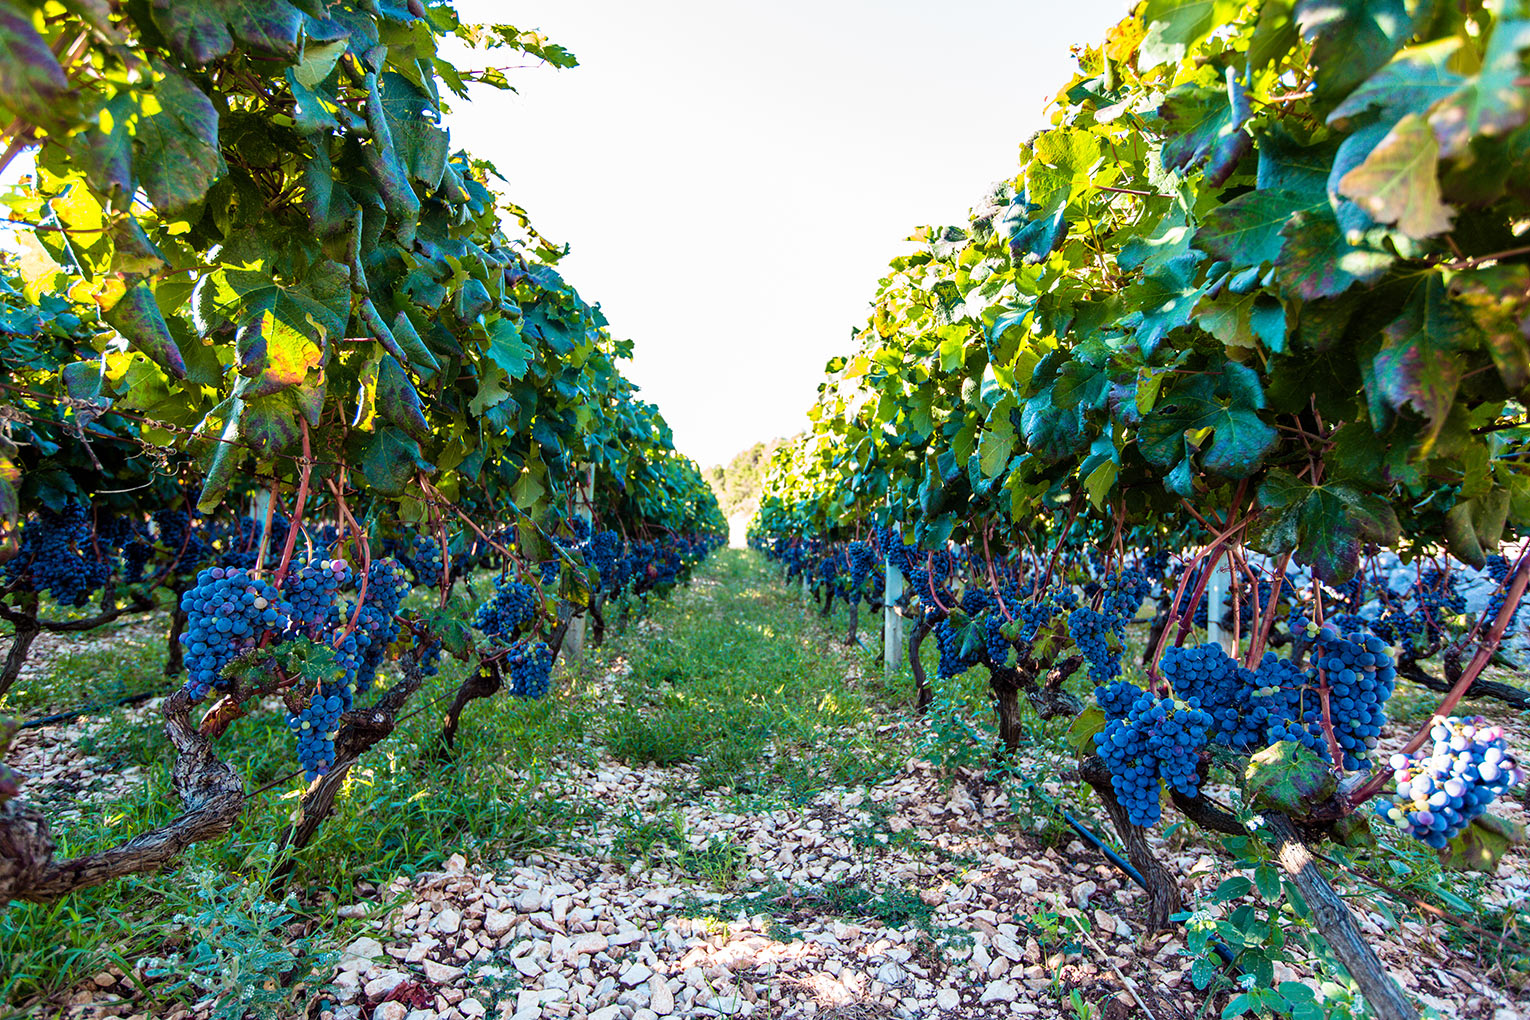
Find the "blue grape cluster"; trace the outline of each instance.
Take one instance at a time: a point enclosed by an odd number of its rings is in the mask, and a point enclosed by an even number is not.
[[[975,657],[963,655],[962,650],[964,642],[961,634],[948,618],[937,623],[934,631],[939,655],[937,665],[937,677],[944,679],[954,677],[979,664],[980,660]]]
[[[111,575],[112,566],[108,559],[91,547],[92,527],[89,509],[81,503],[71,501],[58,513],[45,509],[24,525],[20,534],[18,554],[3,568],[6,582],[28,577],[32,591],[49,594],[60,606],[79,607],[86,605],[93,593],[101,589]]]
[[[340,716],[350,707],[353,695],[351,685],[340,683],[321,682],[298,713],[287,712],[287,724],[296,737],[296,757],[304,767],[307,780],[311,782],[329,771],[335,763],[334,741],[338,733]]]
[[[400,604],[411,588],[394,560],[373,560],[368,570],[366,597],[357,614],[354,602],[349,611],[356,614],[357,626],[351,637],[355,639],[356,648],[348,662],[353,664],[353,670],[348,677],[354,684],[355,692],[364,693],[370,688],[386,654],[387,649],[397,636],[399,628],[396,616]]]
[[[852,591],[859,592],[863,589],[872,569],[875,557],[872,543],[865,541],[851,541],[848,546],[850,585]]]
[[[1124,719],[1137,699],[1144,692],[1142,688],[1126,680],[1119,680],[1095,688],[1095,702],[1109,720]]]
[[[337,619],[336,600],[338,592],[352,582],[352,571],[343,559],[316,561],[300,565],[287,576],[281,589],[285,609],[291,621],[291,632],[318,640],[325,631],[334,629]]]
[[[475,616],[475,626],[487,636],[506,642],[513,640],[519,633],[535,621],[539,599],[536,587],[514,581],[506,577],[499,580],[490,599],[479,608]]]
[[[1129,568],[1107,578],[1103,586],[1104,592],[1099,611],[1088,605],[1081,605],[1071,611],[1068,617],[1069,631],[1075,644],[1090,664],[1089,677],[1098,687],[1122,674],[1120,664],[1126,628],[1151,590],[1151,583],[1140,570]]]
[[[1396,673],[1390,650],[1384,641],[1375,635],[1359,633],[1347,638],[1329,623],[1319,630],[1314,651],[1314,665],[1319,672],[1319,681],[1326,679],[1329,695],[1329,713],[1335,737],[1342,752],[1344,768],[1354,770],[1364,767],[1386,721],[1385,705],[1395,689]]]
[[[625,581],[620,570],[622,563],[622,540],[616,531],[606,530],[594,535],[589,544],[588,560],[595,566],[600,577],[601,589],[609,593],[617,591]]]
[[[1525,781],[1526,774],[1509,751],[1502,727],[1489,725],[1484,718],[1451,717],[1435,724],[1430,733],[1431,744],[1410,756],[1397,753],[1391,760],[1396,792],[1389,802],[1378,804],[1376,811],[1403,831],[1439,849],[1485,811],[1490,804],[1512,786]]]
[[[220,675],[224,667],[241,653],[256,647],[263,633],[284,631],[290,622],[283,610],[281,594],[271,585],[238,568],[211,567],[198,572],[196,585],[182,595],[181,607],[187,616],[187,626],[180,639],[185,651],[184,661],[189,676],[184,686],[194,701],[199,701],[221,681]]]
[[[426,535],[416,535],[410,544],[407,551],[398,557],[410,574],[414,584],[432,587],[440,584],[444,566],[444,560],[442,548],[436,538]]]
[[[1104,729],[1095,736],[1096,747],[1110,773],[1113,788],[1132,825],[1151,826],[1161,818],[1160,783],[1164,782],[1187,796],[1195,796],[1200,788],[1199,766],[1200,752],[1205,748],[1212,721],[1209,714],[1197,708],[1177,705],[1172,698],[1159,698],[1146,690],[1140,691],[1123,716],[1109,719]]]
[[[202,528],[197,526],[200,516],[187,511],[162,509],[154,512],[152,518],[160,547],[173,559],[178,555],[177,570],[189,573],[192,568],[211,557],[213,548]]]
[[[506,661],[511,682],[509,691],[513,696],[528,699],[541,699],[550,689],[553,652],[547,644],[536,641],[520,643],[513,647]]]

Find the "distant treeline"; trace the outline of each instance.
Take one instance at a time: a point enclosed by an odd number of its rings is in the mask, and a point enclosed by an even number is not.
[[[758,508],[763,480],[773,452],[783,443],[782,438],[757,443],[739,453],[726,465],[716,465],[705,470],[705,477],[715,493],[723,513],[729,517],[742,513],[752,516]]]

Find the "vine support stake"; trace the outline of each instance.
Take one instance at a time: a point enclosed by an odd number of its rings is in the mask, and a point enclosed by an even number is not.
[[[884,559],[886,574],[883,601],[883,643],[884,674],[891,675],[898,669],[904,654],[903,620],[896,605],[904,593],[905,583],[903,575],[889,556]]]
[[[586,613],[582,611],[575,611],[569,620],[562,647],[563,658],[572,666],[577,666],[583,662],[586,642]],[[588,526],[593,526],[594,465],[585,465],[580,469],[574,499],[574,514]]]
[[[1372,1012],[1381,1020],[1417,1020],[1419,1014],[1363,937],[1348,906],[1319,870],[1292,822],[1282,815],[1270,813],[1264,816],[1265,827],[1271,836],[1280,866],[1291,878],[1311,910],[1315,925],[1358,986]]]

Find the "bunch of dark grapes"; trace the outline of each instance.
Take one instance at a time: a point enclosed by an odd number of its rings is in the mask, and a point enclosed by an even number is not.
[[[621,537],[614,531],[607,530],[597,533],[590,541],[589,558],[598,571],[602,590],[610,593],[620,588],[624,580],[619,573],[621,545]]]
[[[92,544],[92,528],[89,509],[81,503],[70,502],[58,514],[45,508],[23,526],[20,537],[18,554],[4,567],[6,581],[28,576],[32,591],[50,594],[59,605],[78,608],[85,605],[93,593],[102,588],[110,576],[112,567],[108,558],[98,553]]]
[[[1257,684],[1254,672],[1244,667],[1218,644],[1209,643],[1196,647],[1171,647],[1166,649],[1160,664],[1162,674],[1176,695],[1190,705],[1206,711],[1212,720],[1211,740],[1241,750],[1263,746],[1264,727],[1255,725],[1249,706]]]
[[[963,638],[950,619],[939,621],[935,628],[935,634],[939,656],[937,667],[937,676],[943,679],[958,676],[970,668],[978,664],[978,659],[962,655]]]
[[[553,653],[548,645],[540,641],[520,643],[514,646],[506,660],[511,682],[510,693],[516,697],[531,699],[541,699],[550,688]]]
[[[875,557],[871,543],[864,541],[852,541],[848,547],[850,582],[851,589],[857,592],[862,590],[871,572]]]
[[[327,773],[335,763],[334,739],[338,734],[340,716],[350,707],[351,697],[347,685],[340,683],[320,683],[310,695],[299,713],[287,713],[287,723],[296,738],[296,757],[304,767],[306,779],[310,782]]]
[[[153,512],[152,518],[160,547],[175,563],[177,571],[187,572],[212,556],[213,548],[202,528],[196,526],[201,517],[184,510],[173,510],[164,509]]]
[[[354,672],[354,687],[356,692],[363,693],[369,689],[384,658],[388,647],[398,635],[399,626],[396,617],[400,603],[411,589],[394,560],[373,560],[368,570],[366,596],[358,611],[353,603],[350,609],[357,621],[354,633],[356,644]]]
[[[283,611],[281,594],[270,584],[236,568],[212,567],[199,572],[196,585],[183,594],[180,605],[187,616],[187,626],[180,639],[185,651],[184,660],[188,675],[185,687],[194,701],[201,700],[219,682],[224,667],[240,654],[257,646],[263,634],[270,632],[280,634],[291,623]]]
[[[1118,680],[1109,684],[1098,686],[1095,690],[1096,705],[1104,712],[1107,719],[1120,719],[1125,717],[1139,696],[1143,693],[1143,689],[1126,680]]]
[[[499,580],[490,599],[479,608],[474,619],[475,626],[487,636],[508,643],[535,621],[540,600],[536,588],[530,585],[514,581],[507,577]]]
[[[417,535],[413,539],[407,551],[398,557],[409,572],[415,584],[433,587],[440,584],[444,566],[444,559],[441,547],[436,538],[426,535]]]
[[[281,588],[285,609],[291,620],[292,632],[317,640],[324,631],[333,627],[338,592],[352,582],[352,573],[345,560],[335,559],[306,563],[289,573]]]
[[[1498,583],[1498,587],[1490,597],[1479,618],[1481,631],[1484,635],[1491,627],[1507,602],[1508,596],[1507,584],[1510,572],[1510,565],[1504,556],[1496,554],[1487,558],[1486,568],[1492,579]],[[1515,606],[1505,635],[1516,632],[1523,602]]]
[[[1416,638],[1422,637],[1421,645],[1432,647],[1440,640],[1447,620],[1465,612],[1465,597],[1458,591],[1456,574],[1432,567],[1424,571],[1413,587],[1413,617],[1410,631]]]
[[[1325,624],[1317,636],[1314,661],[1319,683],[1326,679],[1330,719],[1335,737],[1342,751],[1344,769],[1355,770],[1365,767],[1371,751],[1375,748],[1386,720],[1385,707],[1395,688],[1396,674],[1389,647],[1378,636],[1357,632],[1347,637],[1331,624]]]
[[[1526,774],[1509,751],[1502,727],[1489,725],[1484,718],[1451,717],[1435,723],[1430,733],[1430,743],[1410,756],[1396,753],[1391,760],[1396,790],[1389,803],[1378,804],[1376,811],[1403,831],[1439,849],[1485,811],[1489,805],[1511,787],[1525,781]]]
[[[1151,826],[1161,818],[1160,781],[1189,796],[1195,796],[1200,789],[1199,758],[1213,721],[1207,713],[1197,708],[1177,706],[1172,698],[1159,698],[1148,691],[1140,691],[1123,716],[1108,720],[1104,729],[1095,736],[1096,747],[1111,775],[1112,786],[1132,825]]]

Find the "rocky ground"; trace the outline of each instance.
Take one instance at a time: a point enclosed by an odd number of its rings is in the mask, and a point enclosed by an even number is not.
[[[366,928],[344,950],[307,1014],[313,1020],[657,1020],[670,1017],[995,1018],[1015,1016],[1165,1020],[1220,1015],[1230,995],[1196,990],[1184,928],[1161,934],[1143,931],[1143,894],[1022,787],[959,769],[945,772],[918,758],[881,783],[833,785],[802,804],[700,789],[693,765],[629,767],[597,752],[589,765],[557,763],[538,795],[580,806],[581,827],[561,848],[487,866],[453,856],[443,871],[396,879],[388,889],[363,886],[339,914]],[[1447,918],[1424,914],[1364,883],[1337,876],[1362,926],[1397,981],[1442,1016],[1502,1020],[1530,1019],[1530,993]],[[88,720],[30,731],[18,745],[19,767],[34,777],[28,792],[75,811],[108,802],[139,776],[93,769],[78,745],[105,723]],[[1235,872],[1226,853],[1202,834],[1174,828],[1172,813],[1150,838],[1204,919],[1224,918],[1257,895],[1209,908],[1210,893]],[[64,1008],[69,1017],[160,1017],[141,996],[142,962],[132,974],[105,969]],[[1530,915],[1530,854],[1521,846],[1472,888],[1474,902]],[[1288,960],[1274,964],[1276,980],[1313,980],[1312,962],[1288,945]],[[1016,774],[1056,776],[1064,763],[1032,761]],[[1496,812],[1523,823],[1524,805],[1503,801]],[[114,712],[116,722],[156,710],[146,705]],[[179,1010],[165,1020],[202,1020],[207,1010]],[[1092,821],[1093,804],[1077,800],[1068,808]],[[1042,792],[1067,799],[1069,790],[1043,782]],[[889,711],[885,728],[914,725]],[[1524,923],[1507,936],[1530,942]]]

